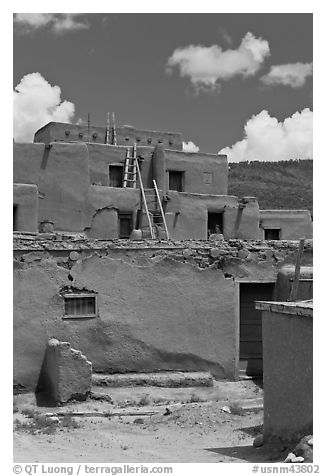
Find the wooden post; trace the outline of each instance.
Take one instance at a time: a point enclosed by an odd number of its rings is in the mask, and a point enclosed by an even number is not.
[[[295,271],[291,290],[290,297],[289,301],[296,301],[297,299],[298,289],[299,285],[300,273],[301,263],[304,246],[304,239],[300,239],[298,252],[296,262]]]

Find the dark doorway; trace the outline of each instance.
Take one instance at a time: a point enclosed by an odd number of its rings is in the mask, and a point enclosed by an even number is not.
[[[211,234],[215,234],[215,233],[219,234],[223,234],[223,213],[220,213],[208,212],[207,225],[207,231],[208,239]]]
[[[270,228],[272,229],[265,228],[264,231],[264,239],[267,240],[280,240],[280,229],[278,228]]]
[[[13,231],[16,231],[17,229],[17,215],[18,207],[17,205],[13,205]]]
[[[120,189],[123,185],[123,166],[121,165],[109,165],[109,186],[112,187],[120,187]]]
[[[274,283],[240,283],[240,337],[239,356],[240,360],[239,365],[239,376],[261,377],[263,373],[263,354],[262,331],[262,324],[261,311],[255,309],[255,301],[272,301],[274,297]]]
[[[129,238],[132,231],[132,225],[133,217],[131,212],[120,212],[118,213],[119,225],[119,238],[121,238],[125,239]]]
[[[181,192],[184,191],[184,172],[180,171],[171,171],[170,169],[169,174],[169,190],[173,190]]]

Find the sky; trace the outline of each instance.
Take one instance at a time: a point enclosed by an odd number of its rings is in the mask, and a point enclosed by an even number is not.
[[[89,112],[92,125],[105,126],[107,113],[114,111],[117,125],[131,125],[141,129],[182,132],[185,150],[227,154],[230,161],[253,160],[283,160],[301,158],[312,158],[312,71],[313,47],[312,14],[302,13],[251,13],[227,14],[223,13],[135,14],[122,13],[86,14],[27,14],[19,13],[14,16],[13,67],[14,107],[14,137],[16,141],[32,141],[36,130],[52,120],[75,123],[86,121]]]

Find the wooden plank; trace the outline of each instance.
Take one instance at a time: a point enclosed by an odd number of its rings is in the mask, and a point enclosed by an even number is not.
[[[297,300],[299,284],[300,273],[301,263],[304,246],[304,239],[300,239],[298,252],[297,255],[296,263],[293,281],[289,301],[293,301]]]

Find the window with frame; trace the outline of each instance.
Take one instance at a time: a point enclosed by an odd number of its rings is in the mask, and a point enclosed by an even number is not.
[[[68,293],[64,295],[64,318],[92,318],[97,317],[98,313],[97,304],[97,295],[94,293]]]
[[[280,228],[264,228],[264,239],[267,240],[280,240],[280,236],[281,232]]]
[[[109,186],[112,187],[117,187],[121,188],[123,185],[123,165],[109,165]]]
[[[169,190],[173,190],[181,192],[184,191],[184,172],[182,171],[169,170]]]

